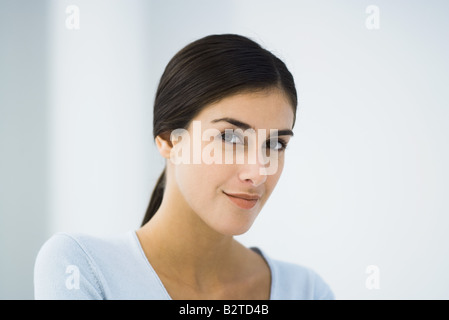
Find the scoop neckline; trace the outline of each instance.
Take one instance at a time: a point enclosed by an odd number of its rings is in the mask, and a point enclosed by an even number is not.
[[[168,300],[173,300],[173,299],[168,292],[157,273],[146,256],[142,246],[135,230],[130,232],[134,240],[137,247],[140,252],[142,257],[150,271],[153,275],[157,281],[161,289]],[[276,277],[275,279],[274,269],[272,265],[271,259],[269,259],[261,249],[257,247],[250,247],[249,249],[255,252],[261,256],[264,260],[269,268],[270,276],[270,287],[269,300],[273,300],[274,295],[275,283]]]

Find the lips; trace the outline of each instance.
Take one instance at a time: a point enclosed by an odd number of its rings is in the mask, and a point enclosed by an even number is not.
[[[251,209],[256,205],[260,198],[260,196],[252,194],[238,193],[229,193],[223,192],[227,196],[229,200],[239,207],[247,210]]]

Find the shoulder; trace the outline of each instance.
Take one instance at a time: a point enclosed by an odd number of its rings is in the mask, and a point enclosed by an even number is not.
[[[335,297],[330,287],[323,279],[320,275],[310,268],[301,265],[279,260],[271,259],[267,257],[266,259],[272,270],[272,299],[315,300],[333,300]]]
[[[81,234],[71,234],[67,233],[59,232],[50,237],[42,246],[38,254],[37,259],[44,257],[42,256],[48,257],[55,256],[55,254],[59,258],[67,256],[80,255],[86,254],[85,249],[85,244],[89,242],[93,237],[87,235]]]
[[[104,299],[103,277],[99,268],[98,263],[105,254],[113,248],[111,241],[83,234],[56,233],[43,244],[36,257],[34,268],[34,290],[36,299]]]
[[[112,241],[108,239],[93,236],[79,233],[64,233],[60,232],[55,234],[46,241],[39,250],[36,260],[37,267],[41,263],[48,261],[57,262],[64,261],[76,264],[89,263],[93,269],[93,256],[97,256],[99,253],[113,249]]]

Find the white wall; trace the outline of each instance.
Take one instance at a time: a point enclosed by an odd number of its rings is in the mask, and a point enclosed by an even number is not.
[[[253,227],[247,234],[237,237],[245,244],[259,246],[273,257],[309,266],[319,272],[340,299],[382,299],[449,298],[448,258],[449,236],[446,231],[449,220],[447,216],[448,146],[448,93],[445,87],[449,76],[448,22],[444,15],[449,7],[446,1],[361,1],[357,0],[271,1],[266,0],[226,1],[146,1],[142,0],[124,1],[48,0],[48,42],[45,60],[48,80],[41,89],[48,94],[48,116],[37,121],[48,130],[42,167],[47,184],[39,211],[45,224],[38,226],[40,237],[28,233],[29,241],[39,241],[57,231],[74,231],[102,235],[121,232],[139,227],[154,184],[163,164],[152,143],[152,103],[158,80],[168,60],[184,45],[207,34],[233,32],[251,37],[284,60],[294,75],[299,95],[299,103],[295,135],[288,148],[286,167],[277,188]],[[380,11],[380,30],[368,30],[365,24],[367,5],[376,5]],[[80,8],[80,30],[66,29],[66,7],[73,4]],[[366,289],[366,271],[368,265],[379,266],[380,289]],[[7,214],[12,205],[2,207],[0,214],[3,227],[16,221]],[[2,200],[20,191],[2,182]],[[22,281],[23,297],[29,296],[29,277]],[[3,249],[12,237],[1,237]],[[29,100],[25,114],[31,114],[32,104]],[[28,261],[32,261],[33,251],[27,253]],[[32,175],[35,185],[40,178]],[[27,214],[25,207],[17,212]],[[14,270],[15,259],[8,270]],[[25,246],[17,244],[17,251]]]
[[[46,33],[47,9],[45,3],[41,4],[35,1],[15,0],[0,0],[0,7],[0,299],[32,299],[32,273],[35,256],[47,234],[48,209],[46,200],[48,195],[48,174],[46,167],[48,160],[47,127],[47,111],[48,107],[46,75],[47,37]]]
[[[61,231],[79,231],[101,235],[112,233],[138,225],[148,197],[152,167],[158,161],[151,153],[151,105],[153,90],[150,81],[151,70],[149,66],[149,34],[146,20],[148,8],[144,1],[86,1],[51,1],[51,24],[49,30],[51,42],[50,53],[50,77],[51,129],[50,138],[51,210],[50,228],[52,232]],[[79,29],[66,28],[66,19],[72,16],[72,12],[66,13],[66,8],[75,3],[79,10]]]

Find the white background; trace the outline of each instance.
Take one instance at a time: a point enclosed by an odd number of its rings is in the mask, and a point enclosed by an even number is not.
[[[44,241],[57,231],[82,232],[100,236],[119,233],[138,228],[143,217],[152,189],[165,163],[156,152],[152,138],[152,104],[158,81],[167,62],[183,46],[205,35],[217,33],[238,33],[254,39],[285,62],[295,77],[299,98],[295,136],[289,145],[284,172],[276,189],[250,231],[238,238],[246,245],[259,247],[272,257],[312,267],[329,283],[338,299],[449,299],[448,173],[449,65],[448,1],[370,1],[350,0],[266,1],[256,0],[210,1],[80,0],[26,1],[0,0],[0,251],[0,298],[32,298],[32,272],[35,255]],[[66,27],[67,5],[78,5],[80,12],[80,30],[70,30]],[[369,4],[379,7],[380,29],[370,30],[365,26]],[[379,289],[369,289],[365,286],[368,265],[379,266]]]

